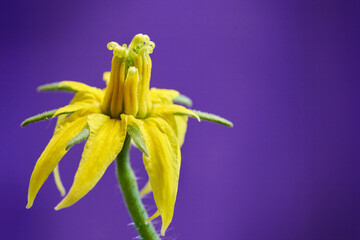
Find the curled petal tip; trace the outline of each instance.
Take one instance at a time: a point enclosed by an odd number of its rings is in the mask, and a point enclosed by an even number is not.
[[[192,111],[193,115],[193,117],[194,117],[199,121],[197,122],[201,122],[201,120],[199,116],[195,113]]]
[[[58,205],[53,209],[56,211],[60,210],[61,209],[63,208],[59,207],[59,205]]]
[[[66,197],[53,209],[57,211],[71,206],[73,204],[69,204],[68,202],[65,201],[67,201]]]
[[[156,212],[150,217],[145,220],[145,224],[146,224],[152,220],[158,217],[159,215],[160,217],[160,212],[158,211]]]
[[[33,205],[34,201],[34,200],[35,199],[30,196],[28,196],[27,202],[26,209],[30,209]]]
[[[54,210],[56,210],[57,211],[67,207],[69,206],[64,206],[63,200],[64,201],[63,199],[57,206],[55,206]]]

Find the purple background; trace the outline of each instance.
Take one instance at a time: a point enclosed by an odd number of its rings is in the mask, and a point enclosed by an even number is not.
[[[216,113],[233,121],[235,125],[233,129],[210,123],[190,120],[185,144],[182,149],[183,161],[174,218],[165,239],[360,239],[360,172],[359,55],[360,32],[359,1],[255,1],[251,0],[241,1],[141,1],[35,1],[2,1],[0,9],[1,33],[0,75],[2,92],[0,96],[1,105],[0,239],[133,239],[136,234],[122,200],[112,164],[94,190],[73,207],[56,212],[52,209],[61,199],[51,176],[40,191],[32,209],[25,210],[28,183],[34,164],[51,137],[55,121],[47,121],[21,129],[19,125],[26,117],[67,104],[72,95],[65,93],[36,93],[36,87],[42,84],[64,80],[73,80],[104,88],[102,73],[110,68],[112,53],[105,48],[109,40],[127,44],[136,33],[147,33],[156,44],[153,60],[152,87],[176,89],[193,99],[195,109]],[[82,146],[75,146],[61,162],[60,168],[65,186],[69,190],[82,152]],[[147,181],[139,151],[132,150],[131,161],[142,185]],[[151,214],[155,210],[152,198],[148,197],[145,202]],[[156,225],[158,230],[161,222],[158,218]]]

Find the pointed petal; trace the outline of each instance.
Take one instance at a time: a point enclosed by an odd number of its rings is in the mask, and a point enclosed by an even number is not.
[[[61,179],[59,171],[59,166],[57,165],[53,171],[53,172],[55,183],[62,197],[65,196],[66,192],[66,191],[62,182]]]
[[[159,113],[158,116],[165,120],[168,123],[175,133],[177,137],[180,147],[182,146],[184,142],[185,136],[187,130],[187,126],[188,116],[182,115],[173,115],[172,113],[168,114],[170,113],[161,112],[163,113]]]
[[[122,114],[121,118],[126,120],[129,125],[137,125],[146,144],[149,154],[149,158],[143,153],[143,161],[148,174],[156,205],[162,218],[162,234],[163,234],[172,220],[178,186],[179,173],[181,162],[181,156],[180,149],[175,132],[165,120],[159,117],[152,117],[142,120],[137,119],[132,116]]]
[[[28,201],[27,208],[30,208],[33,204],[33,202],[39,190],[45,181],[61,159],[66,153],[65,147],[68,141],[78,134],[83,128],[86,124],[86,118],[78,118],[75,116],[73,117],[69,117],[57,130],[38,160],[33,171],[30,181],[28,193]]]
[[[69,114],[78,111],[82,111],[84,115],[85,114],[97,113],[101,113],[100,104],[96,105],[93,104],[88,102],[82,102],[74,101],[73,99],[74,104],[70,104],[65,106],[61,108],[48,111],[36,115],[26,119],[21,124],[22,127],[32,123],[37,122],[58,116],[64,114]]]
[[[187,129],[187,125],[188,117],[186,116],[174,116],[176,124],[176,129],[177,127],[176,133],[180,147],[182,146],[184,142]]]
[[[107,168],[120,152],[122,148],[126,135],[126,121],[122,120],[110,119],[109,117],[102,114],[93,114],[88,117],[88,125],[90,129],[90,135],[86,144],[84,150],[80,164],[75,176],[73,184],[68,194],[55,208],[57,210],[70,206],[75,203],[89,192],[93,188],[103,175]]]
[[[99,107],[92,104],[79,102],[80,103],[70,104],[58,109],[54,115],[54,117],[58,115],[65,114],[67,114],[75,112],[81,112],[83,116],[84,115],[87,115],[101,112],[101,110]]]
[[[178,187],[178,183],[181,160],[180,148],[175,134],[171,127],[167,123],[167,122],[160,118],[149,118],[144,120],[144,126],[147,137],[146,142],[150,154],[149,158],[143,155],[143,161],[147,172],[149,176],[150,183],[153,191],[155,202],[162,218],[162,226],[161,230],[162,236],[172,220]]]
[[[42,85],[38,87],[38,91],[64,91],[76,93],[79,92],[84,92],[89,93],[95,96],[100,100],[102,100],[103,93],[102,90],[94,87],[89,86],[83,83],[72,81],[60,81],[62,82],[58,82]]]
[[[79,102],[92,104],[98,106],[99,108],[101,104],[103,99],[104,93],[102,90],[98,89],[96,94],[89,92],[77,92],[73,98],[71,102],[71,104],[73,104]]]
[[[153,109],[153,115],[171,114],[182,115],[190,116],[196,118],[199,122],[200,120],[200,119],[198,115],[192,111],[182,106],[174,104],[170,104],[172,105],[162,105],[157,107]]]
[[[185,107],[173,104],[171,105],[166,105],[158,106],[158,107],[154,109],[153,114],[158,116],[164,119],[171,126],[175,133],[178,139],[179,145],[182,146],[184,142],[187,126],[188,117],[186,116],[191,116],[198,119],[198,116],[190,110],[185,108]]]
[[[150,97],[153,104],[170,104],[177,103],[190,107],[192,106],[192,100],[188,97],[179,93],[178,91],[170,89],[163,89],[151,88],[150,91]]]
[[[111,72],[109,71],[105,72],[103,74],[103,79],[105,82],[107,86],[110,80]]]
[[[179,96],[179,92],[175,90],[167,89],[163,89],[151,88],[150,91],[150,97],[153,105],[154,104],[171,104],[173,103],[172,100]]]
[[[86,92],[92,91],[94,87],[89,86],[83,83],[72,81],[63,81],[59,82],[56,82],[42,85],[38,87],[38,91],[67,91],[71,92],[88,91]]]
[[[63,81],[59,82],[59,84],[60,87],[65,86],[70,88],[77,92],[96,92],[97,88],[89,86],[86,84],[74,81]]]
[[[145,224],[146,224],[150,221],[160,216],[160,212],[157,210],[153,215],[145,220]]]
[[[54,133],[55,133],[60,129],[61,129],[62,124],[64,124],[65,123],[67,119],[67,115],[63,114],[65,115],[59,115],[57,118],[56,127],[55,125]]]
[[[152,191],[150,182],[149,180],[141,190],[140,192],[140,196],[141,198],[143,197]]]

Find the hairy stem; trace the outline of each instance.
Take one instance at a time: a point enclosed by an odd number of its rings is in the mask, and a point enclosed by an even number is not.
[[[130,165],[129,158],[129,154],[131,138],[127,134],[125,142],[122,150],[117,157],[116,161],[117,169],[117,175],[118,179],[128,211],[141,238],[145,240],[158,240],[160,239],[153,226],[151,222],[145,224],[145,221],[148,217],[147,213],[143,205],[140,197],[135,175]]]

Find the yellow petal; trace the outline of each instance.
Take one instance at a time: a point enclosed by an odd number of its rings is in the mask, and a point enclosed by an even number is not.
[[[67,114],[65,114],[59,115],[59,114],[68,112],[72,112],[72,110],[76,110],[76,116],[78,117],[82,117],[90,114],[97,113],[101,112],[100,105],[100,104],[93,94],[91,94],[84,92],[80,92],[76,93],[69,105],[77,104],[81,104],[77,107],[70,107],[74,109],[67,109],[68,105],[62,108],[58,109],[55,113],[53,117],[57,114],[58,116],[55,131],[56,132],[59,127],[63,124],[67,117]]]
[[[134,67],[129,67],[126,79],[124,86],[124,102],[125,114],[132,115],[136,116],[138,109],[138,98],[137,93],[138,95],[138,89],[139,77],[138,70]]]
[[[107,86],[110,80],[111,71],[110,73],[110,71],[106,71],[108,72],[104,72],[103,75],[103,79],[105,82]]]
[[[153,215],[145,220],[145,224],[146,224],[150,221],[160,216],[160,212],[157,210]]]
[[[184,142],[185,136],[187,129],[187,125],[188,117],[184,115],[174,115],[171,113],[162,112],[158,112],[157,115],[166,121],[174,131],[177,137],[180,147],[182,146]]]
[[[71,88],[77,92],[87,92],[92,94],[98,97],[99,98],[101,98],[101,89],[100,89],[93,87],[87,85],[83,83],[72,81],[61,81],[59,84],[60,86],[63,85],[67,86]]]
[[[135,123],[141,131],[149,152],[149,158],[143,153],[143,161],[148,174],[156,205],[162,218],[162,225],[161,232],[164,236],[165,231],[172,220],[175,203],[178,187],[178,183],[181,160],[180,148],[175,134],[173,130],[166,121],[161,118],[147,118],[142,121],[129,116],[129,124]]]
[[[65,196],[66,192],[66,191],[60,177],[59,169],[58,164],[53,171],[53,172],[55,183],[61,195],[61,196]],[[60,115],[59,117],[58,115],[57,121],[54,132],[54,135],[60,128],[61,130],[61,125],[65,122],[66,118],[66,115]]]
[[[54,177],[55,183],[61,195],[61,196],[65,196],[66,192],[66,191],[61,180],[59,170],[59,166],[57,165],[53,171],[53,175]]]
[[[70,206],[75,203],[89,192],[101,178],[110,164],[114,160],[121,150],[126,136],[126,120],[121,120],[111,119],[107,116],[102,114],[94,114],[89,116],[88,117],[88,125],[90,129],[90,135],[84,149],[78,170],[77,170],[72,187],[67,195],[55,208],[57,210]]]
[[[179,145],[182,146],[184,142],[185,138],[185,136],[187,129],[187,125],[188,117],[186,116],[174,116],[175,118],[176,124],[176,128],[177,128],[176,132],[178,139]]]
[[[171,101],[178,96],[179,96],[179,92],[175,90],[167,89],[163,89],[151,88],[150,91],[150,97],[153,104],[170,104],[174,103]]]
[[[100,113],[101,111],[100,107],[97,106],[92,104],[80,102],[78,102],[76,103],[67,105],[57,110],[53,116],[54,117],[62,114],[69,113],[78,112],[83,116],[96,113]]]
[[[99,106],[101,105],[103,100],[104,92],[103,90],[97,89],[98,92],[95,96],[93,93],[89,92],[77,92],[71,102],[71,104],[77,103],[78,102],[94,104],[94,105]]]
[[[56,125],[54,131],[54,135],[60,128],[61,130],[61,126],[65,123],[67,115],[66,117],[65,113],[64,115],[61,115],[57,117],[57,120]]]
[[[148,181],[145,185],[140,192],[140,197],[142,197],[146,195],[152,191],[150,181]]]
[[[30,181],[28,193],[28,201],[27,208],[30,208],[33,204],[33,202],[39,190],[45,181],[61,159],[66,153],[65,147],[68,141],[77,135],[83,129],[86,124],[86,117],[78,118],[75,114],[74,117],[70,117],[66,119],[64,123],[57,129],[52,138],[38,160],[33,171]]]
[[[172,105],[164,105],[158,106],[155,108],[153,110],[152,114],[154,115],[173,114],[182,115],[186,115],[191,116],[195,118],[199,121],[200,121],[200,119],[198,115],[192,111],[182,106],[174,104],[170,104]]]

